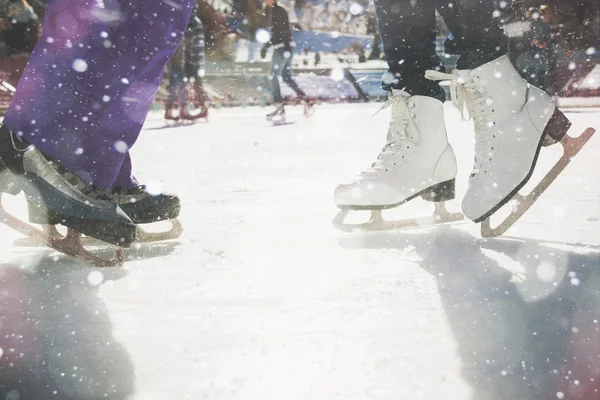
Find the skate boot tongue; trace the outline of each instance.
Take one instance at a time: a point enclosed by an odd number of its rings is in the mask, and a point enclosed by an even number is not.
[[[478,173],[480,169],[485,168],[486,160],[490,160],[495,147],[496,135],[492,129],[496,123],[493,119],[492,98],[489,94],[483,81],[479,77],[472,73],[475,70],[455,70],[453,74],[442,73],[437,71],[429,70],[425,73],[425,78],[436,81],[450,81],[450,91],[452,103],[460,110],[462,121],[472,119],[475,127],[475,157],[473,169],[471,177]],[[465,117],[464,112],[466,108],[469,117]]]
[[[419,138],[419,132],[414,120],[415,116],[414,111],[415,105],[411,100],[411,95],[402,90],[393,90],[389,98],[375,114],[391,106],[391,118],[387,135],[387,139],[386,143],[378,157],[368,170],[364,171],[362,175],[370,175],[378,172],[378,170],[384,167],[388,158],[395,157],[401,152],[411,147],[404,144],[408,141],[417,141]]]

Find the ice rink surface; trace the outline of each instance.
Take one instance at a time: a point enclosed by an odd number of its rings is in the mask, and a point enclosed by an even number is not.
[[[151,114],[132,154],[138,179],[179,194],[183,205],[181,218],[186,234],[174,242],[146,245],[130,250],[124,268],[98,270],[45,250],[12,247],[18,235],[0,224],[0,384],[11,385],[22,399],[117,399],[142,400],[255,399],[259,400],[400,399],[451,399],[464,400],[513,399],[600,399],[600,133],[596,135],[522,219],[501,238],[482,239],[475,224],[467,222],[449,226],[377,233],[340,233],[330,224],[337,211],[331,196],[336,185],[354,177],[374,160],[384,143],[390,111],[371,116],[381,104],[323,105],[309,121],[302,117],[300,107],[288,107],[288,124],[275,127],[264,121],[267,108],[211,109],[210,122],[181,127],[166,127],[161,114]],[[447,205],[458,212],[472,163],[472,124],[460,121],[459,111],[447,104],[447,129],[459,162],[457,199]],[[600,128],[600,109],[580,109],[566,113],[573,123],[570,135],[578,135],[589,126]],[[537,182],[561,153],[560,145],[543,150],[532,181]],[[429,215],[433,206],[418,199],[387,217]],[[25,217],[23,198],[10,198],[4,203],[17,215]]]

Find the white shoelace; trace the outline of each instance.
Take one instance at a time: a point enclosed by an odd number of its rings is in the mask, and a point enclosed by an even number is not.
[[[495,124],[490,117],[494,111],[490,106],[492,103],[478,77],[461,77],[455,74],[449,74],[427,69],[425,76],[428,79],[436,81],[450,81],[450,93],[453,104],[460,110],[461,116],[461,121],[473,119],[475,130],[475,159],[472,174],[477,174],[482,168],[485,172],[485,166],[492,156],[494,150],[495,134],[488,129]],[[469,118],[465,118],[464,111],[466,107]]]
[[[414,120],[415,115],[411,110],[416,106],[410,99],[411,95],[404,91],[395,91],[374,115],[391,106],[391,118],[386,143],[378,157],[368,170],[364,171],[362,175],[367,175],[375,173],[386,167],[386,162],[402,151],[411,147],[406,145],[406,141],[413,142],[418,141],[419,137],[418,129]]]

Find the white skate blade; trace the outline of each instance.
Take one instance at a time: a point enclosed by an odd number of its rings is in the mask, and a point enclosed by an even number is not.
[[[495,237],[503,234],[526,212],[564,169],[581,149],[589,140],[596,131],[592,128],[587,128],[580,137],[574,138],[566,134],[559,142],[563,147],[563,155],[528,195],[522,195],[517,193],[512,197],[511,201],[516,203],[508,216],[503,221],[493,228],[491,226],[490,216],[481,222],[481,235],[484,237]]]
[[[176,219],[170,221],[171,225],[171,229],[161,232],[149,232],[137,225],[136,238],[134,243],[147,243],[158,242],[177,239],[183,234],[183,228],[180,222]],[[13,245],[17,247],[46,247],[44,239],[37,237],[28,237],[15,240]],[[91,237],[83,236],[78,240],[82,246],[89,247],[118,247]],[[54,225],[42,225],[45,234],[59,240],[63,240],[66,236],[60,233]]]
[[[171,240],[179,238],[183,233],[183,227],[178,219],[169,220],[172,226],[170,230],[162,232],[149,232],[145,230],[138,225],[136,235],[136,243],[147,243],[163,241]]]
[[[286,119],[285,114],[279,114],[272,117],[267,117],[267,121],[273,123],[273,125],[281,125],[286,123]]]
[[[434,214],[430,216],[391,221],[385,220],[382,215],[382,210],[372,210],[371,218],[367,222],[352,224],[343,222],[352,210],[340,210],[332,222],[335,227],[345,232],[350,232],[383,231],[397,229],[404,229],[425,227],[461,221],[465,219],[463,213],[452,213],[447,210],[445,206],[445,202],[436,202]]]

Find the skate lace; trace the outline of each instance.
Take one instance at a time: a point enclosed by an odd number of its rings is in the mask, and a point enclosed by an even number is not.
[[[386,168],[386,162],[400,153],[411,148],[406,142],[414,142],[418,141],[419,137],[418,129],[414,120],[415,115],[412,111],[416,105],[410,100],[410,96],[407,92],[403,91],[395,91],[374,115],[391,106],[391,118],[386,142],[375,162],[361,175],[368,175],[378,173],[381,169]]]
[[[472,175],[473,176],[482,170],[486,170],[487,161],[491,161],[493,153],[496,136],[494,132],[489,129],[496,124],[491,117],[495,111],[491,108],[492,100],[487,94],[485,86],[477,76],[460,77],[459,75],[443,73],[429,69],[425,74],[425,78],[436,81],[450,81],[450,92],[452,103],[460,110],[461,116],[461,121],[472,119],[474,124],[475,132],[475,157]],[[466,107],[469,116],[466,119],[464,111]]]

